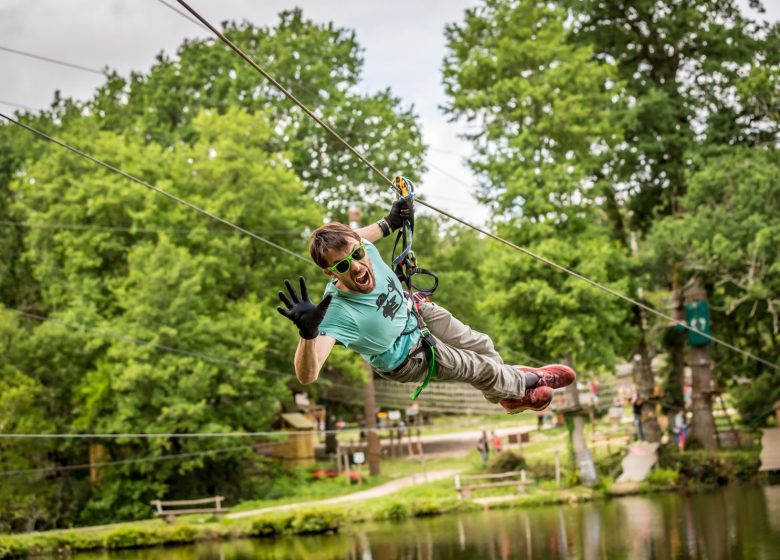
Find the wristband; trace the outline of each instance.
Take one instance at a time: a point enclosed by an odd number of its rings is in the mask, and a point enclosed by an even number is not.
[[[379,226],[383,233],[383,237],[386,237],[391,234],[392,231],[389,225],[385,219],[383,218],[377,222],[378,227]]]

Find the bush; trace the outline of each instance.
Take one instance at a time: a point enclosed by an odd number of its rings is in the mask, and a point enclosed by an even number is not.
[[[649,474],[646,480],[649,485],[660,488],[669,489],[675,488],[677,486],[679,478],[679,473],[673,469],[655,468]]]
[[[723,451],[715,454],[700,450],[687,450],[681,454],[674,445],[659,449],[659,467],[679,472],[679,481],[683,484],[722,485],[732,482],[738,482],[750,480],[757,475],[760,464],[757,450],[733,451]]]
[[[2,560],[27,557],[30,553],[30,550],[26,542],[18,538],[12,537],[0,537],[0,560]]]
[[[164,536],[161,532],[150,529],[135,527],[124,527],[113,530],[104,537],[104,547],[110,549],[133,548],[157,545],[165,542]]]
[[[182,544],[195,542],[197,539],[197,533],[194,527],[183,524],[181,525],[176,525],[168,530],[164,542],[174,544]]]
[[[411,511],[407,504],[400,502],[392,502],[378,511],[374,517],[378,520],[387,520],[398,521],[406,519],[411,516]]]
[[[250,534],[254,536],[269,537],[280,534],[289,530],[292,519],[292,515],[263,515],[252,520],[251,525]]]
[[[337,532],[345,522],[346,518],[344,511],[340,509],[324,508],[319,508],[315,509],[306,509],[296,511],[292,521],[292,531],[296,534],[314,534],[332,532]]]
[[[525,458],[521,454],[511,450],[506,450],[496,455],[488,462],[487,471],[491,473],[501,473],[515,471],[519,471],[526,468],[526,463]]]

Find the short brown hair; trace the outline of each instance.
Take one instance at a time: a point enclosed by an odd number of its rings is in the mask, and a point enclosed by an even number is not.
[[[312,234],[310,239],[309,248],[310,254],[315,263],[322,268],[326,268],[331,265],[327,260],[325,253],[335,249],[347,248],[350,241],[355,240],[360,241],[359,237],[354,231],[344,224],[336,222],[331,222],[316,229]]]

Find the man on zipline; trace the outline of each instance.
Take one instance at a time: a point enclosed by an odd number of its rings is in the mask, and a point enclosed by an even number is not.
[[[297,379],[303,384],[314,383],[334,344],[338,343],[361,354],[378,374],[385,378],[403,383],[423,383],[414,394],[414,399],[433,376],[440,381],[454,380],[469,383],[483,393],[488,401],[499,404],[511,414],[528,409],[541,410],[550,404],[554,388],[565,387],[575,380],[575,372],[567,366],[555,365],[533,368],[505,364],[487,335],[470,329],[442,307],[427,301],[412,301],[404,292],[401,283],[393,271],[382,259],[373,242],[387,236],[411,219],[413,198],[396,199],[389,214],[378,222],[354,231],[341,223],[328,223],[313,232],[309,248],[312,259],[331,280],[327,284],[324,297],[318,306],[310,302],[305,281],[300,277],[300,298],[289,281],[284,281],[289,294],[278,292],[284,306],[276,309],[297,326],[301,337],[296,352],[294,362]],[[427,328],[421,336],[416,310]],[[434,352],[429,351],[425,338],[433,344]]]

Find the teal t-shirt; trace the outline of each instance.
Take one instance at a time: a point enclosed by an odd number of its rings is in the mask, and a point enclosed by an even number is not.
[[[333,298],[320,327],[320,333],[333,337],[340,344],[359,353],[375,368],[381,371],[391,371],[400,365],[419,338],[415,316],[411,313],[401,284],[391,269],[383,260],[373,244],[363,239],[372,266],[375,280],[375,289],[367,294],[340,291],[331,281],[326,287],[324,295],[332,294]]]

